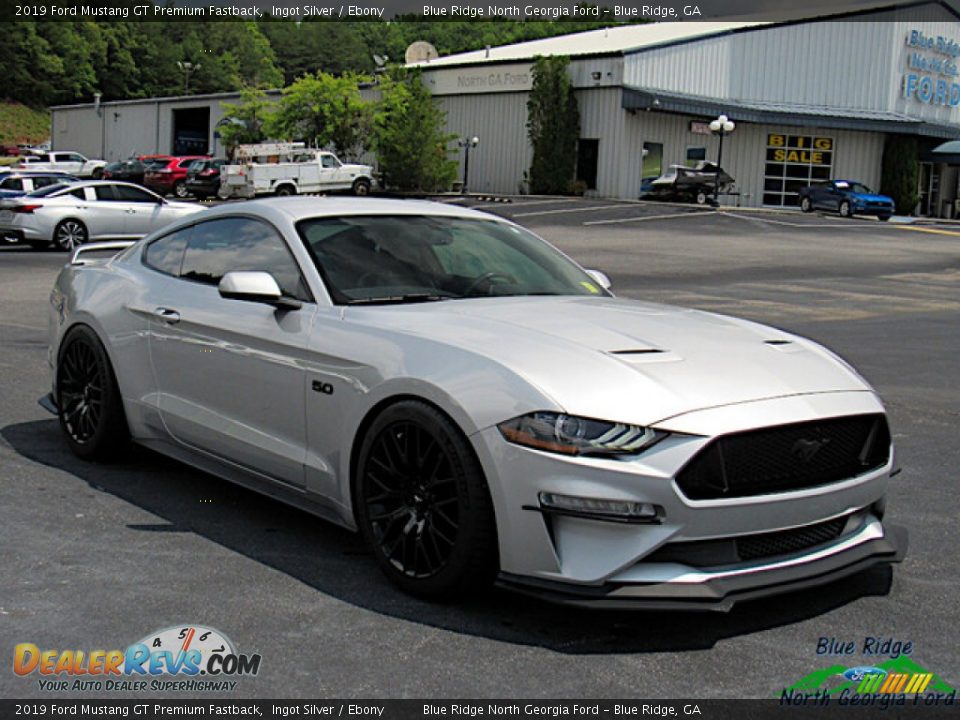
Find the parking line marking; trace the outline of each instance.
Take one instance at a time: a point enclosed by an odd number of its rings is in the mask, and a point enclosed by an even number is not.
[[[687,212],[646,216],[641,216],[626,218],[611,219],[591,221],[584,221],[582,225],[598,225],[615,224],[656,220],[690,217],[701,217],[708,211],[687,211]]]
[[[820,224],[806,223],[800,223],[780,220],[776,220],[755,215],[743,215],[735,212],[723,211],[719,211],[724,215],[745,220],[752,220],[785,226],[799,228],[811,228],[815,229],[828,228],[863,229],[876,229],[879,227],[888,227],[884,225],[868,225],[852,223],[824,223]]]
[[[597,206],[591,206],[580,208],[570,208],[551,210],[547,210],[513,214],[509,216],[515,218],[558,214],[562,214],[593,211],[610,209],[620,207],[620,205],[614,204],[609,205]]]
[[[549,204],[557,204],[570,203],[570,199],[540,199],[538,200],[532,200],[515,202],[509,203],[513,207],[518,207],[538,205]]]
[[[960,232],[935,228],[919,227],[904,225],[896,225],[897,228],[901,229],[934,234],[948,235],[949,236],[960,237]]]

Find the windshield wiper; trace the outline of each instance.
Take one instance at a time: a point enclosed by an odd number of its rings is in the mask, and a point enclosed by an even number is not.
[[[403,304],[442,301],[450,299],[451,296],[427,293],[411,293],[407,294],[390,296],[380,296],[352,299],[347,302],[348,305],[394,304]]]

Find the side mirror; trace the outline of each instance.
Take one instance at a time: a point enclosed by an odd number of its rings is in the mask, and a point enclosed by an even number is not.
[[[287,309],[296,309],[302,306],[299,301],[284,297],[274,277],[268,273],[260,271],[236,271],[226,273],[222,278],[218,287],[221,298],[259,302]]]
[[[592,269],[586,269],[586,273],[604,289],[607,290],[611,289],[612,284],[608,276],[604,273],[598,270]]]

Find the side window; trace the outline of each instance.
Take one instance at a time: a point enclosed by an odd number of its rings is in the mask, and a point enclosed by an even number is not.
[[[37,189],[51,185],[60,183],[60,178],[54,177],[44,177],[40,176],[33,179],[33,183],[34,189]]]
[[[10,177],[3,180],[0,184],[0,188],[7,190],[21,191],[24,189],[22,179],[13,177]]]
[[[321,157],[322,163],[323,168],[336,168],[340,166],[340,164],[337,159],[329,155],[325,155]]]
[[[194,281],[217,285],[225,273],[233,271],[261,271],[270,273],[276,280],[284,295],[306,301],[310,299],[298,267],[284,241],[273,228],[263,222],[245,218],[228,218],[220,220],[213,220],[195,225],[186,250],[180,276]]]
[[[98,185],[94,187],[96,198],[99,201],[116,201],[117,199],[114,193],[112,185]]]
[[[163,273],[174,276],[179,276],[185,248],[194,227],[188,227],[160,238],[150,243],[145,250],[142,261],[148,266]]]
[[[82,156],[74,153],[75,154],[69,154],[66,159],[72,162],[84,163],[86,159]]]
[[[75,188],[69,192],[69,194],[81,200],[87,200],[87,196],[84,188]]]
[[[157,203],[157,198],[144,190],[124,185],[114,185],[113,190],[118,200],[126,202],[153,203]]]

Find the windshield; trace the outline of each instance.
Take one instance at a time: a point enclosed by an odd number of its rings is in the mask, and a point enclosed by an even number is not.
[[[152,170],[160,169],[166,167],[170,160],[169,158],[150,158],[142,161],[145,169]]]
[[[554,249],[525,230],[498,221],[428,216],[355,216],[311,219],[300,222],[298,228],[336,304],[366,304],[427,301],[486,296],[549,295],[608,295],[590,276]]]
[[[855,182],[850,184],[850,190],[855,193],[862,194],[873,194],[873,191],[868,187],[860,183]]]

